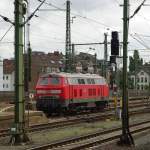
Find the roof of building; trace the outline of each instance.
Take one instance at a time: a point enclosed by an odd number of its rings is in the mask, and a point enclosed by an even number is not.
[[[9,59],[4,59],[3,62],[3,73],[6,74],[11,74],[14,70],[15,69],[14,64],[14,60],[13,59],[7,60]]]
[[[134,75],[137,74],[142,71],[146,72],[149,76],[150,74],[150,66],[146,66],[144,65],[140,67],[134,72],[130,73],[130,75]]]

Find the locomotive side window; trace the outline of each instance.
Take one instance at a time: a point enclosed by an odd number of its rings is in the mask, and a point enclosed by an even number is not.
[[[60,78],[56,77],[54,77],[50,79],[50,83],[54,85],[56,85],[60,84]]]
[[[100,79],[95,79],[95,83],[99,85],[100,83]]]
[[[85,84],[85,83],[84,79],[78,79],[78,84]]]
[[[81,80],[79,78],[78,80],[78,84],[81,84]]]
[[[75,78],[68,78],[68,79],[69,84],[76,85],[74,84],[78,84],[78,80]]]
[[[81,83],[84,84],[85,84],[85,83],[84,79],[81,79]]]
[[[90,84],[91,84],[91,80],[89,79],[87,79],[87,83]]]
[[[94,79],[91,79],[91,83],[94,84],[95,84],[95,83]]]
[[[39,85],[48,85],[48,78],[41,78],[39,82]]]

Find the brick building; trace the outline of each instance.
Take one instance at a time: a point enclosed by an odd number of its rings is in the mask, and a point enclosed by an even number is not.
[[[35,86],[40,75],[46,73],[53,72],[57,72],[64,71],[65,63],[65,59],[63,54],[57,51],[53,52],[55,53],[51,53],[45,54],[47,53],[41,52],[33,51],[31,57],[32,60],[31,65],[31,82],[29,85],[29,87],[30,91],[34,91],[35,87]],[[100,73],[100,67],[99,60],[96,60],[94,56],[90,54],[84,53],[80,53],[80,54],[75,56],[75,66],[76,72],[87,73],[94,73],[94,67],[97,66],[97,72]],[[13,59],[9,60],[8,59],[4,59],[3,68],[4,73],[3,76],[3,82],[4,80],[3,89],[5,91],[14,91],[14,75],[15,77],[14,71],[15,73],[14,61]],[[97,62],[97,64],[94,63]]]

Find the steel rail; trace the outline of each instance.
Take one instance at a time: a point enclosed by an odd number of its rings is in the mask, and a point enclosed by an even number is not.
[[[112,129],[109,130],[101,131],[94,132],[96,133],[88,134],[86,135],[73,138],[67,139],[53,143],[43,145],[31,148],[28,150],[42,150],[51,149],[59,147],[63,146],[61,147],[65,148],[64,145],[70,146],[67,144],[77,143],[77,145],[79,141],[87,140],[104,135],[118,131],[121,131],[122,128],[120,127]],[[78,145],[75,147],[70,148],[70,150],[78,150],[91,147],[91,146],[95,146],[95,145],[104,143],[105,142],[111,141],[115,139],[118,139],[120,136],[120,134],[104,139],[100,140],[96,140],[96,141],[83,144],[79,145]],[[136,128],[141,125],[149,124],[150,122],[150,120],[146,121],[145,121],[138,123],[130,125],[130,127],[136,127]],[[144,130],[150,129],[150,124],[148,127],[141,128],[139,129],[135,129],[134,131],[130,131],[133,133],[137,133],[140,132]]]
[[[27,130],[27,132],[34,132],[43,130],[47,130],[49,129],[65,127],[78,124],[81,123],[93,122],[100,121],[113,117],[114,117],[114,113],[110,112],[106,113],[108,114],[104,114],[100,115],[100,113],[92,114],[90,115],[92,116],[86,116],[88,115],[81,116],[78,118],[76,118],[65,120],[49,123],[43,124],[39,124],[30,126]],[[141,109],[143,110],[139,110],[130,112],[130,115],[136,115],[145,113],[149,113],[149,110]],[[0,130],[0,137],[5,137],[10,135],[9,130],[10,129],[3,129],[5,130]]]

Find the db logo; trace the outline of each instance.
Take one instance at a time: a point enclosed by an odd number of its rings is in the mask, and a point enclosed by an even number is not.
[[[32,93],[30,93],[29,96],[30,99],[33,99],[34,98],[34,94]]]

